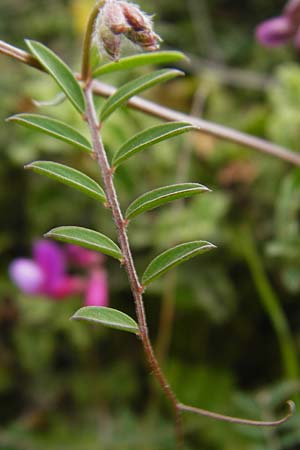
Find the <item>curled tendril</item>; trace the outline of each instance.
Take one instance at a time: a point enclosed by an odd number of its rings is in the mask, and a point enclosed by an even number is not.
[[[220,414],[208,411],[203,409],[190,406],[180,403],[178,405],[178,409],[182,411],[192,412],[193,413],[207,417],[217,420],[238,424],[251,426],[266,427],[274,427],[280,425],[284,423],[294,414],[295,410],[295,405],[292,400],[287,401],[288,411],[286,415],[280,419],[273,421],[260,421],[244,419]]]

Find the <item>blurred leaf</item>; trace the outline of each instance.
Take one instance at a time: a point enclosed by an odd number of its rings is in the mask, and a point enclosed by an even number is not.
[[[122,254],[119,248],[111,239],[104,235],[100,233],[93,230],[75,226],[61,226],[63,227],[58,227],[51,230],[45,234],[45,237],[52,238],[59,241],[66,242],[78,245],[92,250],[101,252],[108,255],[120,260],[122,259]]]
[[[32,169],[35,173],[41,174],[75,188],[86,194],[91,197],[101,201],[103,203],[107,200],[104,192],[100,185],[92,179],[83,173],[77,170],[67,166],[55,162],[47,161],[37,161],[32,163],[25,166],[26,169]]]
[[[159,52],[145,53],[139,54],[122,58],[116,62],[110,62],[103,65],[95,69],[93,73],[93,77],[97,77],[101,75],[118,71],[133,69],[137,67],[153,64],[166,64],[177,61],[181,60],[186,59],[186,56],[182,53],[178,51],[157,51]]]
[[[131,97],[160,83],[165,82],[180,75],[183,75],[183,72],[174,69],[172,70],[164,69],[157,71],[149,73],[151,74],[144,75],[127,83],[119,88],[114,94],[110,96],[103,106],[100,117],[102,122],[106,119],[118,108],[122,105],[126,103]]]
[[[155,126],[147,129],[137,134],[131,138],[120,147],[114,156],[112,163],[114,166],[118,166],[120,163],[129,158],[136,153],[143,150],[147,147],[181,134],[195,129],[194,126],[186,122],[172,122],[166,124]]]
[[[71,320],[81,320],[98,323],[108,327],[125,331],[131,332],[135,334],[139,334],[139,329],[137,324],[132,318],[120,311],[110,308],[106,307],[88,306],[80,309],[72,316]]]
[[[211,191],[206,187],[200,184],[196,183],[183,183],[174,185],[162,187],[146,193],[141,196],[131,203],[127,210],[125,215],[127,219],[131,219],[144,212],[148,211],[175,200],[190,197],[202,193]]]
[[[75,146],[85,151],[91,152],[93,151],[91,145],[87,139],[83,136],[75,129],[64,123],[51,117],[34,114],[19,114],[9,118],[8,121],[13,121],[18,123],[28,128],[34,129],[51,136]]]
[[[84,113],[85,109],[85,102],[82,90],[69,67],[52,51],[42,44],[36,41],[26,40],[27,45],[32,54],[36,57],[46,70],[53,78],[64,92],[71,102],[80,113]]]
[[[174,267],[196,256],[215,248],[214,244],[204,241],[195,241],[192,242],[181,244],[173,248],[166,251],[160,255],[155,258],[149,265],[145,271],[143,275],[142,280],[143,285],[147,285]]]

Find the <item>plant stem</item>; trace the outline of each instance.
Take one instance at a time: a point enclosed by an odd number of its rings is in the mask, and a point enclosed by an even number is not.
[[[163,373],[155,356],[149,336],[144,307],[142,294],[143,290],[138,278],[133,260],[126,230],[126,222],[121,211],[115,188],[113,181],[113,174],[110,166],[107,157],[99,131],[99,123],[97,118],[92,95],[91,83],[85,88],[86,106],[86,117],[90,130],[93,146],[103,179],[109,207],[111,208],[112,214],[117,230],[120,245],[124,259],[123,263],[128,276],[131,289],[135,302],[136,311],[139,327],[140,335],[146,357],[150,367],[169,401],[172,407],[175,419],[175,423],[178,449],[183,449],[183,436],[181,415],[178,402]]]
[[[93,30],[95,21],[100,10],[104,5],[106,0],[100,0],[94,7],[89,17],[88,23],[86,28],[83,46],[82,62],[81,79],[85,82],[89,80],[91,76],[90,69],[90,51],[92,40]]]
[[[294,411],[294,404],[292,401],[288,401],[287,403],[289,410],[288,414],[283,418],[276,421],[262,421],[248,420],[242,419],[235,417],[230,417],[219,414],[190,406],[182,404],[179,404],[179,408],[183,411],[187,411],[217,420],[224,420],[225,417],[227,422],[245,425],[263,427],[271,426],[271,427],[280,425],[284,423],[290,417],[291,417]]]

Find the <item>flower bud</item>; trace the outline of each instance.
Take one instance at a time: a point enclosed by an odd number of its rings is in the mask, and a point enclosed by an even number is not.
[[[147,30],[151,31],[152,27],[152,23],[151,18],[141,11],[138,6],[132,4],[125,1],[122,1],[119,3],[122,9],[124,15],[127,21],[131,28],[135,31],[142,31]]]
[[[122,8],[120,3],[115,0],[108,0],[105,4],[102,12],[103,16],[103,20],[105,24],[113,34],[119,34],[127,32],[130,27],[126,19]]]
[[[117,62],[120,57],[121,47],[121,35],[126,36],[129,40],[138,45],[145,51],[154,51],[158,49],[161,38],[154,32],[151,18],[140,10],[139,7],[124,0],[107,0],[99,13],[95,23],[94,38],[98,46],[100,52],[104,52],[112,59]]]
[[[130,31],[126,33],[126,37],[131,41],[136,44],[140,46],[143,50],[148,51],[154,51],[159,49],[159,43],[161,40],[159,36],[153,32],[151,31],[139,31],[130,30]]]
[[[107,24],[107,17],[104,15],[105,11],[101,11],[97,18],[96,22],[94,35],[94,39],[98,47],[100,53],[103,53],[103,50],[113,61],[118,61],[120,57],[121,41],[120,34],[116,34],[112,32],[110,28]]]

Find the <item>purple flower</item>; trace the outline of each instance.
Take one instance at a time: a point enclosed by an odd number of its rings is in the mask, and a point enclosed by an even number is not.
[[[10,276],[13,281],[24,293],[32,295],[44,295],[52,299],[62,299],[72,295],[84,293],[86,305],[103,306],[108,305],[108,288],[106,272],[102,266],[103,259],[103,255],[72,245],[68,245],[63,248],[57,244],[49,241],[42,240],[37,242],[33,247],[33,259],[19,258],[12,262],[9,269]],[[85,278],[67,274],[67,260],[80,267],[87,269],[87,275]]]
[[[10,276],[17,286],[25,293],[33,295],[45,295],[54,299],[59,299],[82,292],[84,286],[82,281],[79,277],[69,276],[66,272],[65,256],[61,248],[56,243],[45,241],[37,241],[33,248],[33,260],[22,258],[16,259],[11,265],[9,269]]]
[[[290,41],[293,41],[296,48],[300,48],[300,0],[290,0],[286,5],[281,16],[272,18],[260,24],[256,29],[256,38],[261,44],[267,47],[274,47],[286,44]]]
[[[10,265],[9,272],[11,278],[15,283],[24,293],[29,294],[38,294],[42,292],[42,287],[45,281],[45,277],[43,272],[41,268],[32,260],[23,258],[18,258]]]

